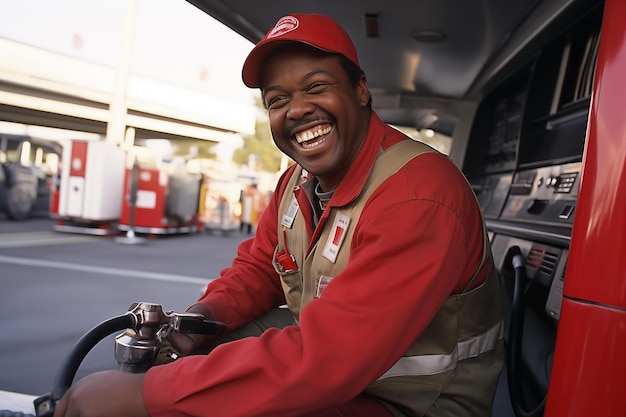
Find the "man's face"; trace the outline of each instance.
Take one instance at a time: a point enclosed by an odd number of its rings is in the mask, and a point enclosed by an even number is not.
[[[267,57],[262,69],[261,85],[265,104],[268,110],[271,130],[277,146],[306,170],[317,177],[324,192],[334,190],[349,168],[366,136],[370,113],[367,105],[369,93],[364,75],[354,87],[350,83],[339,56],[325,53],[303,45],[295,44],[281,47]]]

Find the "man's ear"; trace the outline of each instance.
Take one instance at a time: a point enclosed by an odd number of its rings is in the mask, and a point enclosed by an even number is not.
[[[359,97],[359,101],[362,107],[367,107],[371,95],[368,87],[366,75],[362,74],[359,79],[358,83],[356,87],[358,96]]]

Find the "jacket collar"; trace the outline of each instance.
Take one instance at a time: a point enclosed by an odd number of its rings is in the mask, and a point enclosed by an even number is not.
[[[342,206],[347,204],[354,200],[359,194],[363,188],[367,179],[368,178],[383,142],[385,134],[385,125],[372,110],[370,118],[368,129],[366,137],[350,168],[336,190],[330,202],[331,206]]]
[[[367,134],[362,146],[345,176],[340,183],[329,203],[323,212],[316,228],[313,223],[314,212],[311,204],[315,204],[313,196],[313,183],[308,183],[312,178],[311,174],[306,173],[304,183],[298,183],[295,188],[296,196],[300,204],[300,209],[305,218],[310,219],[306,224],[307,231],[311,242],[315,242],[321,232],[323,226],[327,220],[332,207],[339,207],[347,205],[358,197],[364,187],[373,167],[380,150],[384,147],[384,143],[387,131],[387,127],[372,110],[370,117]]]

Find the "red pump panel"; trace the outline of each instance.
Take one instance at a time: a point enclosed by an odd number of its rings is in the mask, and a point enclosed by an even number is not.
[[[626,310],[619,310],[597,305],[565,299],[563,301],[554,363],[552,368],[548,399],[544,416],[549,417],[613,417],[623,417],[626,413],[626,396],[624,392],[624,375],[626,375],[626,362],[624,355],[626,344]]]
[[[161,172],[157,169],[143,168],[139,167],[138,176],[138,181],[137,198],[133,222],[133,228],[142,228],[146,232],[152,229],[157,230],[166,227],[165,207],[167,194],[167,182],[161,184]],[[131,209],[130,200],[132,169],[127,169],[126,174],[126,180],[124,194],[125,198],[123,202],[119,224],[122,225],[130,226],[131,216]]]
[[[603,21],[593,97],[591,105],[581,185],[573,228],[571,245],[564,290],[565,296],[626,309],[626,119],[625,115],[626,103],[626,26],[623,21],[626,14],[626,3],[622,0],[606,1]]]
[[[622,0],[606,0],[597,68],[589,119],[582,177],[565,279],[564,294],[545,414],[546,417],[579,416],[626,416],[626,401],[624,377],[626,373],[626,254],[626,120],[624,112],[626,108],[626,26],[623,21],[626,14],[626,2]]]
[[[71,157],[69,165],[69,175],[73,177],[85,177],[87,159],[88,143],[84,141],[73,141],[71,145]]]

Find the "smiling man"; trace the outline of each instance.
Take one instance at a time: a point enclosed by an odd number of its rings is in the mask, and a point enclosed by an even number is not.
[[[221,339],[174,334],[171,341],[183,356],[171,363],[153,367],[143,376],[114,371],[94,374],[75,385],[60,402],[54,417],[77,415],[144,416],[308,416],[490,416],[492,399],[502,366],[501,312],[498,283],[479,206],[463,175],[448,158],[383,123],[372,110],[370,92],[352,40],[336,22],[326,16],[295,14],[283,17],[249,55],[243,67],[243,80],[247,86],[261,89],[275,144],[296,162],[283,175],[253,238],[241,244],[238,255],[189,310],[228,324],[231,332]]]
[[[364,74],[351,80],[341,64],[350,65],[339,55],[326,53],[312,47],[293,44],[271,50],[262,71],[262,91],[264,102],[268,110],[273,137],[279,148],[315,177],[324,191],[333,191],[346,174],[365,140],[370,118],[370,110],[367,106],[370,96]]]

